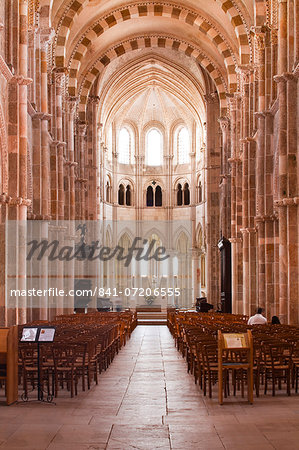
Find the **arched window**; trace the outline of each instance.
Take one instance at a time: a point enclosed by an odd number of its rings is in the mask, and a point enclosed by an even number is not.
[[[127,185],[126,190],[126,204],[127,206],[131,206],[131,189],[130,185]]]
[[[147,190],[146,199],[146,206],[151,207],[154,205],[154,194],[152,186],[148,186]]]
[[[124,205],[125,189],[123,185],[124,184],[120,184],[118,192],[118,204],[120,205]]]
[[[184,184],[180,183],[178,183],[177,188],[177,206],[188,205],[190,205],[190,192],[189,185],[186,181]]]
[[[156,186],[155,193],[155,206],[158,207],[162,206],[162,190],[160,186],[158,186],[160,185]]]
[[[178,164],[184,164],[189,163],[190,158],[189,156],[190,150],[190,146],[189,133],[186,127],[182,127],[184,128],[181,128],[178,134],[177,143]]]
[[[122,128],[120,131],[119,136],[118,155],[118,159],[119,163],[124,164],[130,164],[131,158],[131,137],[129,132],[126,128]]]
[[[180,182],[177,186],[177,206],[182,206],[183,202],[182,184],[181,186]]]
[[[161,207],[162,205],[162,190],[160,186],[158,184],[156,187],[150,186],[147,187],[146,198],[146,206],[153,207],[151,206]]]
[[[146,161],[147,165],[152,166],[158,166],[162,164],[163,146],[162,140],[162,136],[160,132],[156,129],[154,128],[147,133],[146,142]]]
[[[109,177],[106,183],[106,201],[107,203],[111,203],[111,184],[110,179]]]
[[[185,182],[183,195],[184,199],[184,205],[190,205],[190,194],[189,185],[190,184],[186,183]]]
[[[197,195],[198,199],[198,203],[201,203],[203,201],[202,196],[202,185],[200,180],[199,180],[197,188],[198,193]]]

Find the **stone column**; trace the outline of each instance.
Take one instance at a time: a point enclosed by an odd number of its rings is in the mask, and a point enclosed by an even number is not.
[[[8,85],[8,100],[9,104],[8,113],[8,163],[8,180],[7,192],[8,192],[6,204],[8,225],[11,231],[11,223],[17,221],[18,217],[18,206],[12,206],[10,202],[11,197],[18,197],[18,172],[19,168],[18,153],[19,148],[18,131],[19,116],[18,113],[18,103],[19,99],[18,92],[18,85],[16,77],[12,77]],[[7,326],[13,325],[17,323],[16,311],[17,299],[14,301],[7,296],[6,322]],[[8,264],[13,262],[14,266],[14,272],[17,276],[17,246],[12,247],[8,241],[6,252],[7,257],[6,272],[8,269]],[[6,276],[6,291],[17,288],[17,277],[14,279],[8,279]],[[5,233],[9,230],[6,228]],[[7,251],[10,246],[9,252]]]
[[[58,192],[57,201],[57,216],[58,220],[64,220],[64,156],[65,142],[63,142],[63,121],[62,98],[64,81],[66,72],[65,68],[59,68],[55,70],[56,99],[56,130],[57,152],[57,194]]]
[[[0,197],[0,264],[0,326],[2,327],[7,326],[7,315],[8,311],[6,299],[7,280],[6,279],[6,254],[7,250],[6,243],[6,230],[8,207],[8,202],[10,201],[10,197],[4,192]]]
[[[288,316],[287,312],[288,308],[288,268],[287,245],[287,209],[283,201],[287,194],[287,109],[286,86],[286,79],[282,76],[276,76],[275,80],[278,84],[279,112],[278,146],[279,158],[279,200],[275,203],[279,208],[279,265],[279,281],[280,291],[279,295],[280,313],[279,312],[282,323],[287,323]]]
[[[85,175],[85,169],[86,161],[85,163],[86,151],[86,140],[87,122],[78,122],[78,146],[79,166],[78,168],[79,176],[76,181],[77,181],[79,190],[78,195],[80,207],[79,205],[79,216],[80,220],[86,220],[86,212],[85,191],[85,187],[87,181]]]
[[[19,206],[19,221],[21,221],[19,228],[18,255],[18,289],[26,289],[26,230],[27,208],[31,202],[27,198],[27,100],[28,90],[27,86],[33,81],[27,77],[28,63],[27,57],[28,55],[28,25],[27,21],[28,13],[28,4],[27,0],[19,0],[19,75],[18,79],[19,89],[19,171],[19,196],[17,202]],[[26,297],[19,297],[17,323],[21,324],[26,322]]]
[[[274,228],[273,205],[273,159],[274,161],[271,145],[273,130],[273,115],[268,111],[264,113],[265,117],[265,174],[264,178],[265,182],[265,214],[264,218],[265,222],[265,297],[266,313],[269,319],[274,315],[274,305],[275,301],[274,296]]]
[[[242,126],[241,130],[242,138],[239,143],[242,147],[242,226],[241,230],[243,247],[242,246],[243,260],[243,309],[243,313],[249,316],[250,296],[250,245],[248,229],[249,225],[249,144],[250,122],[249,107],[250,97],[249,99],[250,91],[250,77],[252,70],[246,66],[242,66],[238,68],[238,72],[240,75],[240,80],[242,96]]]
[[[45,220],[49,219],[51,214],[50,203],[50,151],[49,142],[48,123],[51,117],[48,113],[48,85],[47,62],[47,48],[53,36],[53,29],[43,29],[40,31],[41,49],[41,86],[40,90],[41,94],[41,111],[42,115],[41,122],[41,175],[42,181],[41,204],[42,215]]]
[[[249,303],[250,305],[249,312],[251,316],[255,312],[258,298],[257,283],[257,255],[256,257],[257,249],[257,239],[255,223],[256,209],[256,141],[252,138],[248,138],[248,190],[249,188],[248,197],[248,226],[247,231],[249,234],[249,269],[250,273],[249,292]]]
[[[220,187],[221,191],[221,206],[220,210],[221,214],[221,234],[227,238],[229,238],[231,234],[230,223],[231,210],[230,187],[230,182],[229,165],[228,160],[230,156],[229,138],[230,126],[230,121],[228,117],[222,117],[217,121],[219,121],[222,133],[222,145],[221,178],[221,183]]]
[[[197,249],[192,249],[192,271],[193,277],[192,275],[193,281],[193,301],[195,302],[197,297],[201,297],[201,283],[200,262],[200,258],[201,252]]]
[[[91,106],[91,116],[92,120],[91,127],[91,137],[92,153],[89,166],[90,167],[89,186],[89,196],[88,194],[89,202],[89,214],[88,218],[95,220],[97,217],[97,212],[98,208],[97,201],[98,203],[97,194],[99,186],[98,169],[99,156],[98,135],[98,127],[97,123],[98,107],[100,99],[98,96],[90,96]]]
[[[96,184],[97,188],[96,197],[96,220],[100,221],[101,217],[101,204],[104,200],[104,196],[103,196],[105,188],[105,183],[102,172],[101,153],[101,147],[102,129],[102,125],[101,123],[97,123],[97,138],[96,161]]]
[[[242,307],[243,306],[241,301],[242,297],[242,285],[240,286],[239,274],[240,270],[240,261],[239,254],[241,254],[242,244],[242,238],[233,237],[228,240],[231,242],[231,251],[232,259],[231,257],[232,265],[231,269],[232,271],[232,314],[243,314]]]
[[[288,12],[287,14],[288,6],[288,0],[278,0],[278,75],[279,75],[287,71],[288,67]]]
[[[265,35],[262,27],[255,27],[253,30],[255,34],[255,62],[257,65],[255,76],[258,87],[258,102],[257,107],[258,111],[255,115],[257,122],[257,129],[258,127],[257,138],[256,165],[256,213],[255,222],[257,230],[257,242],[258,246],[257,261],[258,285],[258,297],[257,301],[258,305],[264,308],[266,304],[265,299],[266,294],[265,290],[265,224],[264,220],[265,210],[265,188],[264,184],[265,172],[265,117],[264,113],[265,107]]]
[[[219,103],[217,95],[213,94],[205,95],[207,114],[207,181],[206,185],[207,193],[206,197],[207,237],[207,296],[209,302],[216,306],[219,302],[220,298],[220,255],[217,247],[217,243],[220,237],[220,225],[219,204],[220,198],[219,191],[220,169],[219,132],[219,126],[217,121],[219,116]]]
[[[299,72],[297,68],[297,75],[289,74],[285,74],[287,94],[287,109],[288,113],[287,122],[287,162],[288,184],[288,198],[283,200],[287,207],[287,223],[288,241],[287,245],[288,253],[288,297],[289,301],[288,308],[289,323],[297,325],[299,321],[298,312],[299,307],[298,303],[299,293],[298,250],[298,205],[299,201],[298,188],[298,145],[297,141],[298,131],[298,114],[297,85]]]
[[[264,220],[265,210],[265,196],[264,198],[265,190],[264,185],[265,163],[264,153],[265,151],[264,147],[265,139],[265,115],[262,113],[257,113],[255,114],[258,119],[257,153],[256,154],[256,213],[255,222],[257,230],[258,250],[257,256],[258,272],[258,305],[265,308],[265,224]]]
[[[74,124],[76,109],[78,102],[78,97],[67,97],[67,150],[66,154],[67,158],[65,164],[67,168],[67,175],[66,173],[68,190],[66,194],[65,211],[65,219],[69,219],[68,228],[68,234],[67,238],[69,242],[67,244],[74,248],[75,244],[76,227],[75,220],[75,168],[77,164],[74,160]],[[65,276],[67,276],[67,285],[68,289],[74,289],[75,269],[75,263],[74,260],[66,263],[65,270]],[[67,299],[67,313],[73,313],[74,309],[74,297]]]
[[[68,217],[71,221],[75,221],[75,168],[77,164],[74,157],[74,124],[76,108],[78,103],[78,97],[69,97],[67,102],[68,110],[67,118],[68,122],[68,137],[67,141],[68,145],[69,184],[69,213]]]
[[[236,234],[236,156],[235,158],[236,152],[236,98],[232,95],[228,97],[230,109],[230,119],[231,125],[230,129],[231,135],[231,150],[230,157],[228,161],[231,167],[231,219],[230,221],[231,225],[230,236],[231,248],[232,270],[232,312],[237,314],[238,310],[238,274],[237,251],[237,243],[238,245]]]

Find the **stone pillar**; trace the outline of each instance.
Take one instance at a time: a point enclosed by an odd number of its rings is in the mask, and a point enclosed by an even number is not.
[[[238,245],[236,234],[236,165],[236,99],[233,95],[229,96],[230,116],[231,128],[230,126],[231,140],[231,150],[230,157],[228,161],[231,167],[231,219],[230,221],[231,225],[230,236],[231,248],[232,270],[232,312],[237,314],[238,310],[238,274],[237,251],[237,243]]]
[[[219,101],[217,95],[213,94],[205,95],[207,114],[207,149],[206,154],[207,158],[206,209],[207,225],[206,223],[207,235],[207,296],[210,303],[216,306],[220,300],[220,258],[219,251],[217,247],[217,243],[220,237],[220,224],[219,203],[220,199],[219,190],[220,171],[219,126],[217,121],[219,116]]]
[[[265,306],[265,225],[264,220],[265,208],[264,185],[265,163],[264,155],[265,119],[265,115],[262,113],[256,113],[256,117],[258,118],[258,132],[257,143],[256,166],[256,192],[257,190],[256,199],[257,199],[256,206],[256,216],[255,221],[257,229],[258,249],[257,259],[258,269],[258,305],[264,308]]]
[[[6,303],[6,290],[7,286],[6,273],[6,254],[7,250],[6,243],[6,230],[8,207],[8,202],[10,201],[10,197],[4,192],[0,197],[0,263],[1,261],[0,270],[0,326],[2,327],[6,326],[7,322],[7,315],[8,311]]]
[[[248,176],[249,184],[249,191],[248,196],[249,208],[248,215],[249,213],[248,223],[249,223],[247,231],[249,234],[249,269],[250,273],[249,292],[249,300],[250,306],[249,311],[250,315],[254,314],[255,312],[258,300],[257,273],[257,230],[255,226],[256,206],[256,143],[255,139],[248,138],[248,168],[249,172]]]
[[[88,218],[95,220],[97,217],[97,211],[98,207],[97,202],[98,201],[97,197],[98,187],[99,189],[98,167],[97,162],[98,164],[98,128],[97,124],[98,106],[100,100],[98,96],[90,96],[91,106],[91,136],[92,154],[90,155],[89,168],[89,190],[88,194],[89,206],[89,211]]]
[[[192,249],[192,268],[193,288],[193,301],[195,302],[197,297],[201,297],[201,286],[200,259],[200,252],[196,249]]]
[[[231,242],[231,251],[232,259],[231,257],[232,265],[231,269],[232,271],[232,314],[243,314],[242,307],[243,306],[241,301],[242,297],[242,284],[240,287],[239,271],[240,273],[241,265],[239,255],[242,254],[242,242],[241,238],[233,237],[228,240]]]
[[[41,176],[42,180],[41,205],[41,209],[42,215],[45,220],[49,219],[51,214],[50,203],[50,149],[49,142],[48,123],[51,117],[48,113],[48,85],[47,62],[47,48],[53,36],[53,30],[51,29],[40,30],[41,50],[41,85],[40,89],[41,95],[41,111],[42,115],[41,120]]]
[[[222,147],[221,170],[221,183],[220,187],[221,193],[221,206],[220,210],[221,214],[221,234],[227,238],[229,238],[231,234],[230,224],[231,214],[230,184],[230,180],[229,165],[228,160],[230,156],[229,136],[230,128],[230,121],[228,117],[222,117],[217,121],[219,121],[222,133]]]
[[[249,139],[249,128],[250,124],[249,111],[249,98],[250,92],[249,87],[251,70],[247,67],[239,67],[238,71],[240,75],[240,81],[242,96],[242,125],[241,130],[242,138],[239,143],[242,147],[242,228],[240,229],[242,236],[243,271],[243,296],[242,294],[243,306],[242,310],[244,314],[249,315],[249,303],[250,281],[250,269],[249,250],[250,246],[248,229],[249,225]]]
[[[64,152],[65,144],[63,141],[63,117],[62,102],[63,86],[66,72],[64,68],[59,68],[55,70],[56,99],[56,129],[57,151],[57,212],[57,216],[58,220],[64,220]]]
[[[254,27],[255,39],[255,62],[257,66],[255,77],[257,82],[258,90],[257,108],[258,112],[255,115],[257,122],[257,129],[258,127],[257,138],[256,165],[256,213],[255,222],[257,230],[257,244],[258,248],[257,259],[258,287],[258,297],[257,301],[258,305],[264,308],[266,304],[265,299],[266,294],[265,289],[265,224],[264,220],[265,210],[265,188],[264,184],[265,178],[265,117],[264,113],[265,107],[265,36],[263,27]]]
[[[8,100],[9,104],[8,113],[8,190],[7,201],[5,200],[7,212],[6,218],[9,221],[18,221],[18,207],[11,205],[10,201],[12,197],[16,198],[18,195],[18,173],[19,169],[18,152],[19,148],[18,131],[19,116],[18,113],[18,103],[19,99],[18,90],[18,85],[16,77],[13,77],[8,84]],[[17,299],[12,303],[8,302],[6,311],[6,315],[5,319],[8,327],[17,323],[16,311]],[[6,261],[7,263],[13,263],[15,267],[14,271],[17,275],[17,246],[11,247],[8,253],[8,249],[11,243],[7,242],[7,246],[6,253],[8,257]],[[14,279],[8,279],[6,276],[6,291],[11,288],[16,290],[17,286],[17,277]],[[9,228],[11,231],[11,223],[9,222]],[[8,269],[8,264],[6,266],[6,272]],[[5,234],[8,231],[6,227]]]
[[[265,183],[265,209],[264,213],[265,227],[265,298],[266,314],[268,318],[272,317],[274,314],[274,306],[275,302],[274,293],[274,233],[273,200],[273,162],[274,160],[271,145],[273,130],[273,115],[268,111],[264,113],[265,117],[265,162],[264,167],[265,173],[264,177]]]
[[[96,153],[96,190],[97,188],[96,197],[96,220],[100,221],[101,217],[101,204],[104,200],[104,196],[103,196],[105,188],[105,184],[104,179],[102,172],[101,155],[101,147],[102,129],[102,125],[101,123],[97,123],[97,141],[96,146],[97,144]]]
[[[298,249],[298,205],[299,201],[298,188],[298,145],[297,141],[298,131],[298,108],[297,85],[299,73],[298,69],[296,75],[285,73],[287,96],[287,109],[288,113],[287,122],[287,160],[288,186],[288,198],[283,200],[287,207],[287,223],[288,241],[287,245],[288,257],[288,297],[289,301],[288,308],[289,323],[297,325],[299,321],[298,312],[299,307],[298,303],[299,293]]]
[[[279,312],[282,323],[288,323],[288,264],[287,243],[288,239],[287,232],[287,207],[283,200],[287,195],[288,188],[287,177],[287,100],[286,79],[282,76],[276,76],[275,80],[278,84],[279,114],[278,144],[279,162],[279,198],[276,202],[276,206],[278,207],[279,221],[279,290],[279,306],[280,304]],[[283,47],[284,49],[284,36],[282,39]],[[284,1],[279,5],[284,7]],[[282,68],[282,64],[280,62],[280,68]]]
[[[85,168],[86,162],[85,164],[86,151],[85,146],[86,148],[86,140],[87,122],[79,122],[78,125],[78,146],[79,166],[78,168],[79,176],[76,181],[77,181],[78,185],[79,212],[79,220],[86,220],[86,210],[85,191],[85,187],[87,181],[85,177]]]
[[[288,8],[288,0],[278,0],[278,59],[278,75],[279,75],[287,71],[288,67],[288,16],[287,12]]]
[[[67,245],[70,245],[73,249],[75,246],[76,225],[75,222],[75,168],[77,164],[74,160],[74,125],[76,109],[78,102],[78,97],[67,97],[67,148],[66,155],[67,159],[65,163],[66,169],[67,187],[65,207],[65,219],[69,219],[68,228]],[[65,264],[65,275],[67,278],[67,289],[74,289],[75,269],[75,262],[73,260]],[[73,313],[74,309],[74,297],[67,299],[66,312]]]
[[[28,63],[27,59],[28,53],[28,25],[27,21],[28,13],[28,4],[27,0],[19,0],[19,76],[18,80],[19,88],[19,171],[19,196],[17,202],[19,206],[19,220],[21,224],[19,228],[18,255],[18,289],[26,289],[26,230],[27,208],[31,202],[27,198],[27,95],[28,85],[33,81],[27,77]],[[26,322],[26,297],[19,297],[17,323],[21,324]]]
[[[68,137],[67,141],[68,145],[68,153],[67,158],[68,156],[69,176],[69,184],[68,182],[69,190],[69,195],[68,202],[69,200],[68,208],[69,212],[68,217],[71,221],[75,221],[75,168],[77,164],[74,159],[74,124],[76,108],[78,103],[78,97],[69,97],[67,102],[68,108],[67,121],[68,119]]]

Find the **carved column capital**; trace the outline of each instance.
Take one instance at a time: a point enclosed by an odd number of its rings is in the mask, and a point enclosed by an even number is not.
[[[87,129],[87,122],[81,121],[83,122],[78,122],[77,127],[79,136],[81,137],[85,137]]]
[[[227,117],[220,117],[218,120],[219,123],[222,131],[224,134],[224,132],[229,130],[230,128],[230,119]]]
[[[88,97],[88,101],[93,104],[98,105],[100,101],[100,97],[99,96],[91,95]]]
[[[254,66],[249,64],[247,65],[238,65],[236,69],[236,72],[242,77],[242,81],[246,83],[249,83],[250,79],[250,75],[254,72]]]
[[[15,198],[10,197],[10,199],[8,203],[11,206],[21,206],[19,205],[27,206],[27,207],[31,205],[31,203],[32,203],[30,199],[28,199],[21,197],[13,197]]]
[[[276,83],[286,83],[287,80],[286,79],[284,75],[275,75],[273,78]]]
[[[55,31],[54,28],[48,27],[50,28],[39,28],[37,31],[40,37],[40,41],[42,50],[46,51],[47,47],[51,42],[53,39],[55,35]]]
[[[232,237],[228,240],[233,244],[237,244],[242,243],[242,239],[237,237]]]
[[[215,92],[208,94],[204,95],[205,102],[208,104],[212,104],[217,102],[218,96],[217,92]]]
[[[59,68],[54,68],[52,71],[54,77],[55,83],[58,88],[62,88],[63,86],[63,82],[65,77],[68,73],[68,69],[65,67],[57,67]]]
[[[0,196],[0,204],[6,204],[10,203],[10,202],[12,198],[13,197],[11,197],[6,193],[2,193]]]
[[[12,84],[25,85],[27,86],[33,82],[33,80],[31,78],[25,77],[21,75],[15,75],[8,81]]]
[[[69,113],[69,114],[74,115],[76,111],[77,106],[79,101],[79,97],[74,96],[70,96],[68,97],[67,98],[67,109]]]

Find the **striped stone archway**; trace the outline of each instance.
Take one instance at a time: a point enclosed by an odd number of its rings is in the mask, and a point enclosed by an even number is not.
[[[113,10],[98,20],[84,32],[84,34],[80,39],[71,57],[80,61],[83,55],[86,51],[91,41],[118,23],[139,17],[149,16],[166,17],[178,20],[194,27],[202,33],[208,36],[223,56],[229,73],[236,61],[233,50],[226,41],[224,37],[217,28],[216,24],[210,21],[195,11],[187,8],[169,3],[152,4],[151,2],[142,2],[129,5]],[[86,1],[82,0],[80,1],[76,0],[69,5],[59,23],[56,31],[57,37],[54,44],[54,53],[55,55],[53,63],[58,67],[66,66],[65,55],[65,45],[74,21],[74,17],[80,13],[85,5]],[[214,0],[220,2],[222,10],[228,15],[233,26],[239,43],[239,60],[241,64],[248,64],[251,58],[250,49],[250,36],[242,18],[231,1]]]
[[[80,100],[79,105],[79,116],[80,120],[85,120],[85,111],[89,93],[94,82],[100,73],[115,59],[125,54],[138,49],[147,48],[166,48],[181,52],[187,56],[192,58],[206,69],[216,86],[220,101],[221,115],[225,115],[227,111],[227,106],[226,93],[228,90],[224,77],[220,70],[210,59],[207,55],[187,42],[178,39],[174,37],[159,35],[147,35],[126,40],[109,49],[108,51],[104,53],[89,67],[88,71],[84,74],[79,86],[78,91]],[[71,96],[73,90],[69,90]]]

